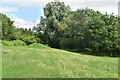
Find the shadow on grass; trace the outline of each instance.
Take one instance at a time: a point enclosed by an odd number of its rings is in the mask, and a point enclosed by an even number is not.
[[[83,51],[75,50],[67,50],[65,51],[73,52],[78,54],[87,55],[97,56],[102,57],[120,57],[120,55],[116,56],[111,55],[107,53],[95,52],[85,51],[81,50]]]

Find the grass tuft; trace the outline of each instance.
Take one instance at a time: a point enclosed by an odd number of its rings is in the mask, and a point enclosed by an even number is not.
[[[51,48],[42,44],[36,43],[29,45],[28,48],[32,48],[41,49],[49,49]]]

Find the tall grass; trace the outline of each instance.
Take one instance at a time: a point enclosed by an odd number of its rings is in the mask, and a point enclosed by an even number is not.
[[[109,57],[101,57],[88,55],[84,55],[66,51],[62,50],[55,49],[42,45],[34,44],[27,47],[27,46],[18,47],[14,46],[10,47],[5,47],[4,45],[3,52],[3,78],[117,78],[118,76],[118,59],[114,57],[115,58]]]

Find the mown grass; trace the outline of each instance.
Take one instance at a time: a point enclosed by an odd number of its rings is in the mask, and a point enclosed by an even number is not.
[[[43,44],[41,48],[40,45],[36,45],[39,47],[35,47],[32,45],[33,46],[15,47],[4,47],[3,50],[3,78],[118,78],[118,60],[117,58],[107,57],[101,57],[89,55],[84,55],[66,51],[62,50],[54,49],[46,47],[43,48]]]

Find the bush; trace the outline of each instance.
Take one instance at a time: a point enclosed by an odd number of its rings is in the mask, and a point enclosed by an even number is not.
[[[32,44],[37,42],[37,39],[33,36],[27,35],[29,36],[22,36],[21,39],[23,41],[28,45]]]
[[[14,40],[13,42],[15,46],[25,46],[26,44],[26,43],[20,40]]]
[[[25,46],[26,44],[26,43],[20,40],[15,40],[11,41],[2,41],[2,44],[5,46]]]
[[[5,46],[14,46],[13,42],[11,41],[2,41],[2,44]]]

